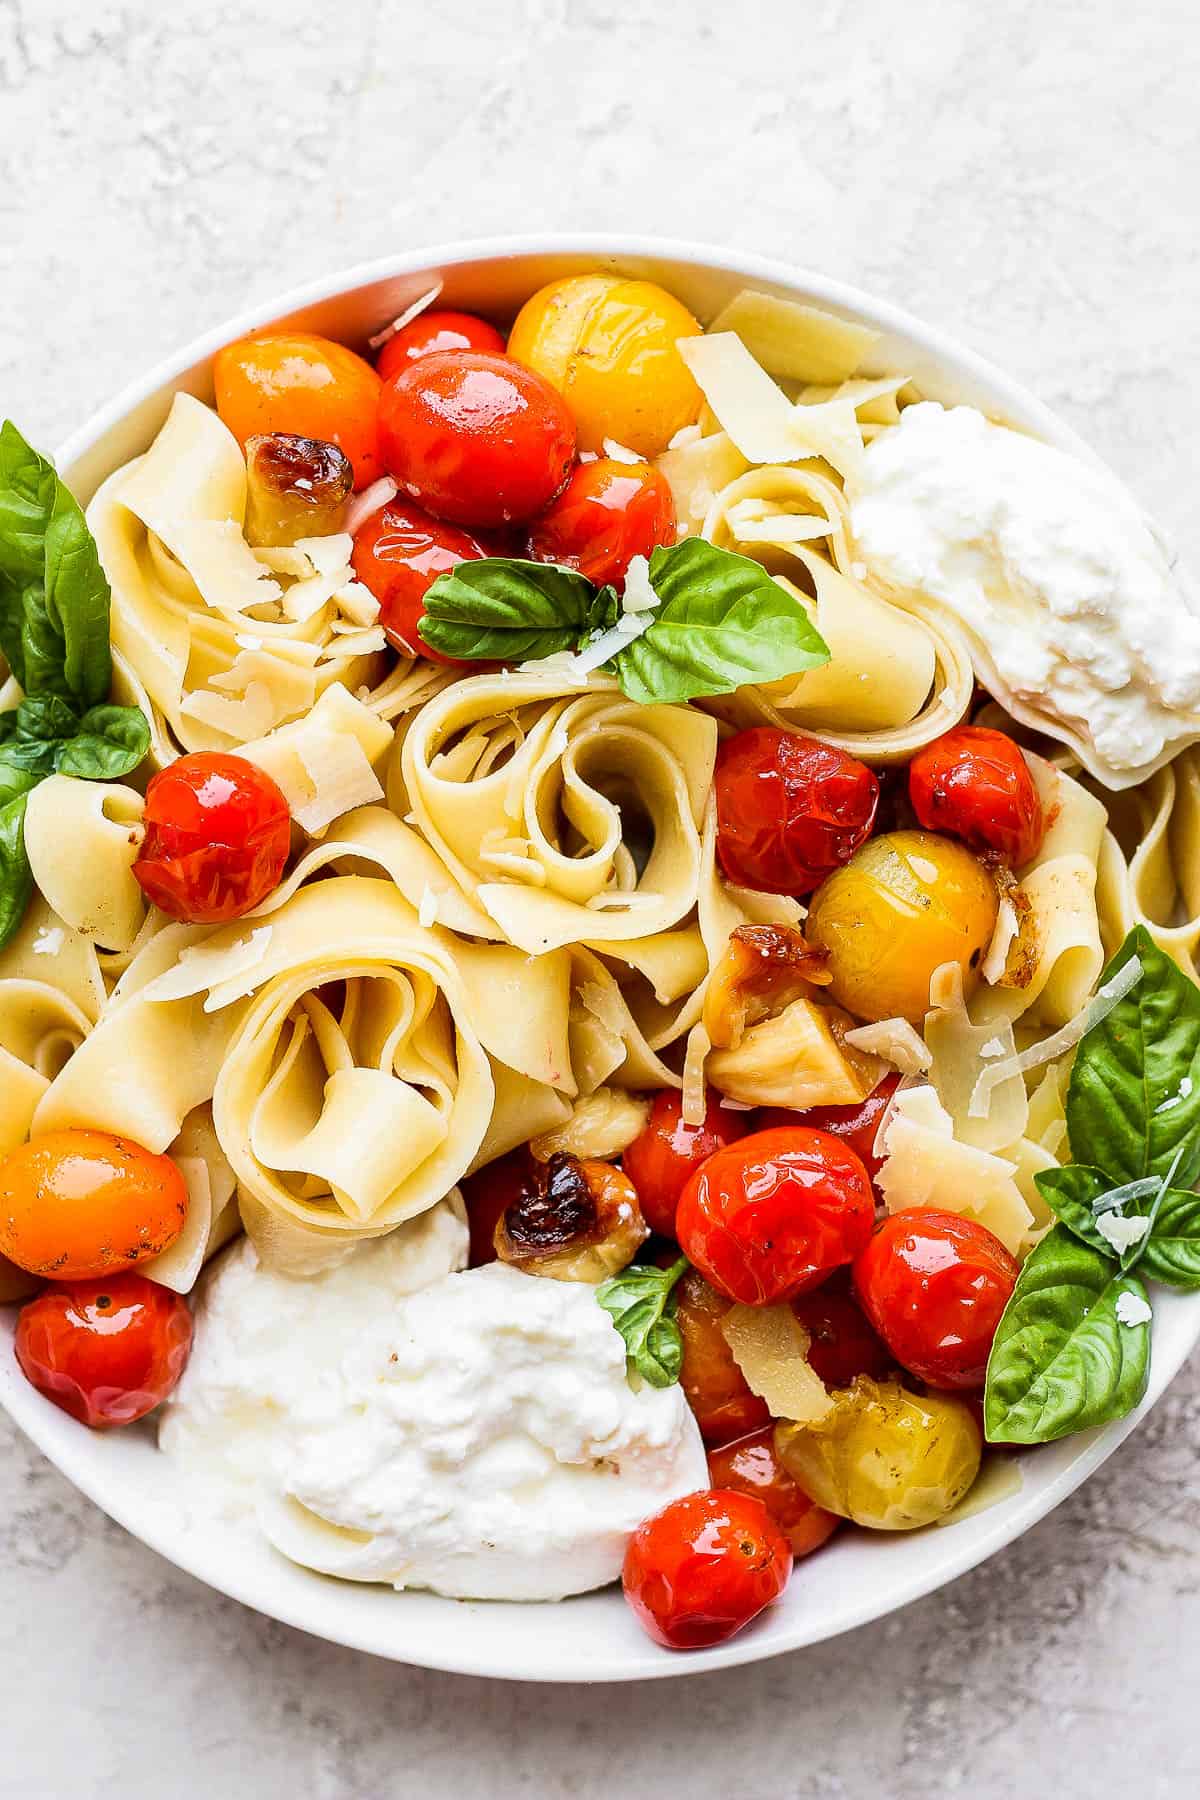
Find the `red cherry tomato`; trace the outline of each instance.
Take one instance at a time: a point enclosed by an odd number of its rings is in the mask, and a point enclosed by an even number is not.
[[[840,1520],[814,1503],[783,1466],[775,1451],[774,1428],[770,1426],[708,1452],[709,1477],[714,1488],[739,1492],[760,1499],[787,1540],[796,1559],[815,1551],[829,1539]]]
[[[918,752],[909,767],[909,795],[914,812],[923,828],[955,835],[975,850],[995,850],[1013,867],[1022,867],[1039,852],[1047,825],[1036,784],[1017,743],[1001,731],[960,725]]]
[[[666,1089],[655,1096],[645,1128],[622,1155],[622,1168],[637,1190],[643,1217],[653,1232],[673,1239],[677,1204],[685,1183],[700,1164],[716,1150],[747,1135],[750,1115],[722,1105],[715,1095],[709,1099],[703,1124],[694,1127],[683,1122],[681,1094]]]
[[[125,1425],[144,1417],[173,1390],[186,1364],[192,1340],[192,1316],[183,1298],[143,1276],[122,1272],[111,1277],[50,1286],[20,1311],[15,1336],[15,1353],[21,1369],[33,1386],[71,1416],[92,1427]]]
[[[673,496],[665,477],[648,462],[629,463],[603,458],[576,466],[561,494],[531,526],[527,552],[531,558],[576,569],[599,585],[622,585],[631,559],[638,554],[647,557],[656,546],[676,543],[678,534]]]
[[[794,1559],[787,1541],[762,1501],[739,1491],[709,1489],[678,1499],[638,1527],[628,1543],[623,1568],[624,1595],[644,1629],[657,1643],[672,1649],[702,1648],[722,1642],[736,1634],[784,1591]]]
[[[733,1302],[715,1291],[697,1270],[689,1269],[676,1286],[676,1320],[684,1351],[678,1380],[706,1443],[722,1443],[765,1425],[771,1416],[765,1401],[751,1391],[723,1333],[722,1322]]]
[[[147,897],[171,917],[197,923],[220,923],[238,918],[258,905],[279,883],[290,848],[290,814],[285,796],[271,777],[243,757],[221,753],[199,752],[185,755],[149,780],[144,811],[145,836],[132,871]]]
[[[881,1119],[899,1081],[899,1075],[894,1073],[886,1076],[864,1101],[851,1105],[813,1107],[800,1112],[785,1108],[763,1108],[758,1115],[758,1129],[764,1129],[801,1124],[830,1133],[846,1142],[862,1160],[873,1182],[883,1161],[875,1155],[874,1146]]]
[[[983,1226],[963,1216],[931,1208],[913,1208],[887,1218],[854,1263],[854,1284],[865,1313],[901,1366],[936,1389],[976,1388],[982,1383],[993,1338],[1020,1271],[1018,1263],[1001,1242]]]
[[[873,771],[843,751],[814,739],[769,727],[754,727],[725,740],[719,748],[714,779],[717,816],[717,852],[724,872],[733,883],[762,891],[804,896],[816,888],[829,872],[847,862],[872,832],[880,788]]]
[[[828,1389],[848,1388],[859,1374],[879,1380],[894,1370],[894,1359],[858,1305],[841,1272],[828,1282],[792,1301],[792,1310],[811,1338],[807,1358],[812,1368]]]
[[[352,559],[355,575],[381,604],[380,622],[391,643],[404,654],[422,655],[435,662],[460,667],[468,666],[426,645],[418,630],[426,593],[434,581],[464,560],[484,559],[490,552],[467,532],[434,518],[411,502],[384,506],[364,524],[355,538]]]
[[[471,351],[441,351],[419,358],[383,385],[379,416],[381,456],[402,490],[436,516],[468,527],[481,528],[528,520],[550,503],[566,481],[575,453],[575,426],[563,399],[542,377],[505,357]]]
[[[685,1254],[719,1292],[748,1305],[766,1305],[784,1301],[817,1285],[837,1268],[852,1261],[869,1240],[874,1218],[874,1201],[870,1182],[860,1158],[838,1139],[826,1133],[799,1126],[754,1133],[713,1154],[688,1181],[677,1208],[677,1237]]]
[[[523,1147],[489,1163],[463,1180],[461,1186],[466,1206],[470,1238],[468,1266],[477,1267],[497,1259],[494,1241],[495,1229],[500,1217],[510,1206],[530,1190],[538,1166],[527,1147]]]
[[[398,331],[383,345],[376,363],[377,372],[385,382],[413,361],[434,352],[471,350],[500,355],[505,351],[505,337],[490,323],[472,314],[451,310],[430,310],[419,315]]]

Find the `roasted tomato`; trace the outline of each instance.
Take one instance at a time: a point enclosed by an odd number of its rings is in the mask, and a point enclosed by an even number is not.
[[[292,545],[300,538],[326,536],[341,531],[345,505],[353,486],[353,471],[349,458],[336,445],[294,434],[278,432],[250,437],[246,442],[247,482],[246,539],[254,546]]]
[[[496,1225],[506,1208],[534,1189],[539,1167],[526,1145],[487,1164],[465,1178],[460,1184],[466,1206],[470,1238],[469,1266],[476,1267],[496,1260],[495,1237]]]
[[[688,1270],[676,1286],[676,1320],[684,1349],[679,1381],[705,1442],[720,1444],[766,1424],[770,1416],[765,1401],[751,1391],[724,1336],[721,1324],[732,1303],[713,1289],[696,1270]]]
[[[404,654],[424,656],[438,663],[466,667],[425,644],[418,631],[426,593],[433,582],[463,561],[485,558],[490,552],[469,533],[432,517],[414,503],[389,503],[365,523],[355,538],[352,559],[355,574],[380,603],[380,622],[391,643]]]
[[[785,1590],[794,1559],[787,1540],[762,1500],[737,1490],[703,1490],[676,1500],[635,1530],[627,1547],[622,1576],[625,1595],[641,1625],[656,1642],[670,1649],[695,1649],[721,1643],[737,1633]]]
[[[934,1388],[971,1389],[982,1384],[994,1334],[1019,1274],[1019,1263],[988,1229],[966,1217],[932,1208],[912,1208],[887,1217],[854,1264],[854,1284],[864,1311],[901,1366]]]
[[[90,1427],[127,1425],[147,1415],[172,1391],[184,1370],[192,1340],[192,1318],[184,1298],[138,1274],[118,1273],[102,1279],[51,1286],[23,1308],[18,1318],[14,1347],[18,1363],[29,1382],[64,1411]]]
[[[830,1133],[846,1142],[862,1160],[872,1181],[877,1175],[883,1159],[875,1155],[875,1142],[883,1115],[899,1082],[899,1074],[888,1074],[863,1101],[850,1105],[813,1107],[802,1112],[781,1108],[765,1108],[758,1115],[758,1128],[762,1130],[799,1124]]]
[[[392,335],[380,350],[376,365],[380,376],[385,382],[413,361],[434,352],[471,350],[500,355],[505,351],[505,338],[493,325],[473,314],[445,309],[424,311]]]
[[[767,1427],[708,1452],[709,1475],[713,1488],[744,1493],[761,1500],[788,1541],[794,1557],[803,1557],[823,1545],[838,1526],[838,1518],[815,1504],[788,1473],[776,1454],[773,1428]]]
[[[667,479],[648,463],[630,463],[604,458],[577,465],[561,494],[531,526],[527,554],[534,559],[575,569],[599,585],[622,586],[630,561],[638,555],[648,558],[654,547],[677,541],[675,505]]]
[[[239,340],[219,350],[212,362],[217,412],[243,446],[256,434],[289,433],[338,445],[352,463],[356,488],[363,488],[384,472],[380,461],[377,434],[381,380],[374,369],[346,346],[310,332],[268,332]]]
[[[519,1191],[498,1217],[493,1236],[497,1257],[529,1273],[570,1281],[599,1282],[630,1264],[648,1234],[631,1180],[612,1164],[596,1160],[583,1160],[559,1151],[543,1164],[531,1158]]]
[[[703,398],[677,347],[680,338],[701,334],[701,326],[680,302],[655,284],[602,274],[567,277],[539,290],[524,304],[509,335],[508,354],[538,372],[564,396],[576,420],[581,448],[600,452],[607,438],[645,458],[659,454],[678,430],[696,419]]]
[[[928,830],[948,832],[978,851],[995,851],[1016,869],[1031,861],[1041,847],[1046,827],[1040,796],[1028,766],[1017,743],[1003,732],[980,727],[959,726],[919,751],[909,766],[909,797],[919,823]]]
[[[720,1294],[749,1305],[767,1305],[787,1300],[822,1282],[835,1269],[851,1262],[869,1240],[874,1218],[874,1200],[870,1182],[860,1158],[837,1137],[799,1126],[754,1133],[713,1154],[691,1177],[679,1201],[676,1220],[679,1245]]]
[[[470,351],[432,352],[410,364],[385,384],[380,405],[380,450],[387,468],[405,493],[437,517],[471,528],[485,528],[526,521],[549,505],[566,481],[575,453],[575,426],[560,396],[540,376],[505,357]]]
[[[623,1153],[622,1166],[637,1192],[643,1216],[652,1230],[667,1238],[674,1238],[676,1207],[684,1185],[696,1168],[714,1151],[744,1136],[749,1128],[749,1114],[723,1105],[715,1094],[710,1097],[702,1125],[690,1126],[683,1121],[681,1095],[670,1089],[656,1094],[645,1129]]]
[[[854,1297],[847,1277],[841,1271],[827,1282],[792,1301],[792,1310],[811,1338],[806,1360],[828,1389],[848,1387],[859,1374],[879,1379],[894,1371],[894,1360]]]
[[[128,1268],[165,1250],[180,1234],[189,1204],[184,1179],[171,1159],[101,1130],[67,1129],[42,1134],[9,1153],[0,1164],[0,1252],[22,1268],[41,1275],[68,1278],[99,1276]]]
[[[286,799],[274,779],[242,756],[215,752],[198,752],[185,755],[149,779],[143,817],[145,835],[132,871],[149,900],[173,918],[195,923],[223,923],[249,912],[278,886],[290,849],[291,821]]]
[[[702,1021],[714,1049],[737,1049],[746,1031],[762,1021],[777,1016],[798,999],[813,999],[813,988],[829,985],[826,952],[811,949],[797,927],[773,924],[751,924],[734,927],[721,958],[712,969],[705,990]]]
[[[833,870],[846,863],[869,836],[875,819],[879,789],[874,773],[844,751],[805,736],[768,727],[754,727],[725,740],[718,750],[714,781],[717,816],[717,852],[724,874],[735,884],[757,890],[799,896],[808,894]]]

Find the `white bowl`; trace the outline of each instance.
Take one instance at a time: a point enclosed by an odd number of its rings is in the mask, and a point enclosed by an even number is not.
[[[548,1681],[643,1679],[696,1672],[761,1659],[827,1638],[885,1615],[965,1572],[1039,1521],[1109,1457],[1164,1390],[1200,1336],[1200,1302],[1162,1291],[1156,1297],[1153,1363],[1147,1399],[1128,1419],[1020,1456],[1020,1488],[945,1526],[901,1537],[846,1531],[815,1557],[799,1565],[783,1601],[726,1646],[686,1656],[659,1650],[645,1638],[615,1589],[551,1605],[468,1603],[339,1582],[304,1571],[262,1545],[194,1513],[186,1477],[155,1449],[149,1428],[95,1435],[59,1411],[23,1380],[11,1352],[13,1312],[0,1313],[0,1402],[63,1473],[117,1521],[181,1569],[266,1614],[330,1640],[404,1662],[465,1673]],[[601,268],[659,280],[706,320],[744,284],[824,307],[881,330],[880,366],[912,374],[927,397],[970,403],[1095,461],[1076,435],[1022,387],[937,331],[882,301],[819,275],[741,254],[668,242],[588,236],[479,241],[392,257],[336,275],[258,306],[184,348],[114,400],[62,446],[58,466],[85,502],[105,475],[145,447],[179,388],[210,398],[209,361],[216,348],[251,329],[287,320],[358,345],[440,277],[444,303],[505,318],[537,285],[563,274]]]

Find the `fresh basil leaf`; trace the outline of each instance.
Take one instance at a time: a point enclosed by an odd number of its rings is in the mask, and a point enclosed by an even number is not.
[[[417,629],[428,647],[459,659],[513,662],[541,658],[573,648],[590,632],[599,628],[595,607],[599,598],[595,584],[577,572],[562,567],[518,559],[488,558],[462,562],[432,583],[424,598],[424,612]]]
[[[1078,1238],[1105,1256],[1113,1256],[1112,1246],[1104,1239],[1097,1226],[1094,1202],[1106,1194],[1111,1185],[1099,1170],[1084,1164],[1070,1164],[1036,1173],[1034,1178],[1038,1191],[1057,1218]]]
[[[675,1286],[690,1264],[683,1256],[667,1269],[633,1265],[598,1285],[595,1296],[626,1342],[628,1362],[651,1386],[667,1387],[677,1381],[682,1362],[682,1341],[675,1318]]]
[[[703,696],[726,693],[744,685],[770,682],[829,662],[829,651],[806,610],[756,562],[695,537],[653,552],[649,565],[650,582],[661,603],[649,628],[615,657],[616,673],[626,697],[644,704],[681,702]]]
[[[50,464],[31,449],[10,421],[0,426],[0,646],[17,681],[25,685],[23,629],[27,592],[44,587],[45,535],[52,512],[57,478]]]
[[[33,777],[32,785],[55,771],[58,740],[46,740],[13,735],[0,745],[0,762],[6,770],[22,772]]]
[[[33,887],[33,877],[24,844],[24,820],[28,795],[27,790],[11,795],[0,804],[0,949],[4,946],[16,932],[24,915]]]
[[[1164,1195],[1151,1231],[1141,1248],[1139,1272],[1147,1277],[1172,1287],[1188,1290],[1200,1290],[1200,1194],[1170,1187]]]
[[[1136,1275],[1122,1272],[1111,1257],[1078,1240],[1061,1224],[1049,1231],[1027,1258],[995,1335],[987,1369],[984,1408],[987,1441],[1028,1444],[1045,1442],[1122,1417],[1141,1401],[1149,1379],[1150,1324],[1123,1325],[1116,1306],[1123,1293],[1147,1302],[1146,1289]]]
[[[1175,1180],[1180,1188],[1190,1187],[1200,1175],[1200,990],[1154,943],[1143,926],[1130,933],[1104,973],[1105,982],[1135,954],[1144,969],[1139,983],[1081,1040],[1072,1071],[1065,1111],[1073,1156],[1104,1171],[1112,1186],[1149,1174],[1165,1175],[1181,1145],[1187,1146]]]
[[[60,773],[85,779],[114,780],[133,772],[147,755],[150,745],[150,726],[145,716],[138,708],[107,703],[92,708],[84,716],[76,735],[63,743],[57,756],[56,767]]]
[[[16,736],[18,740],[33,743],[48,743],[71,737],[80,729],[79,713],[68,700],[58,694],[40,694],[23,698],[16,712]]]

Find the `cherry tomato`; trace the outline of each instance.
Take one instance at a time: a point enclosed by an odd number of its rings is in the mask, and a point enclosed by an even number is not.
[[[815,889],[828,873],[846,863],[872,832],[880,787],[872,771],[844,751],[805,736],[768,727],[754,727],[723,741],[718,751],[714,780],[717,815],[717,852],[724,872],[733,883],[761,891],[803,895]]]
[[[656,1095],[644,1130],[623,1153],[622,1166],[637,1190],[642,1213],[650,1228],[664,1237],[674,1238],[677,1202],[688,1177],[713,1152],[747,1134],[750,1115],[722,1105],[715,1095],[709,1098],[704,1123],[693,1127],[682,1120],[682,1096],[673,1090],[664,1090]]]
[[[375,370],[346,346],[310,332],[269,332],[243,339],[221,349],[212,360],[217,412],[244,448],[248,439],[258,434],[287,433],[339,445],[353,466],[355,487],[361,489],[384,473],[378,448],[378,413],[381,382]]]
[[[913,1208],[887,1217],[854,1264],[854,1284],[865,1312],[900,1365],[934,1388],[971,1389],[982,1384],[993,1337],[1020,1271],[1016,1259],[989,1230],[969,1218],[932,1208]]]
[[[430,353],[469,350],[503,355],[505,343],[504,335],[488,322],[472,314],[448,309],[424,311],[392,335],[380,350],[376,365],[380,377],[386,382],[410,363]]]
[[[786,1538],[795,1558],[803,1557],[821,1547],[838,1527],[838,1518],[815,1504],[793,1479],[779,1459],[775,1449],[773,1427],[768,1427],[710,1451],[707,1456],[712,1487],[740,1492],[761,1500]]]
[[[798,1126],[754,1133],[713,1154],[691,1177],[678,1203],[677,1234],[681,1249],[719,1292],[748,1305],[767,1305],[787,1300],[817,1285],[835,1269],[852,1261],[869,1240],[874,1218],[874,1201],[870,1181],[860,1158],[840,1140],[824,1132]]]
[[[286,797],[272,778],[244,757],[216,752],[195,752],[182,757],[149,779],[143,817],[145,836],[132,871],[147,897],[172,918],[199,923],[220,923],[236,919],[257,906],[279,884],[290,847],[291,822]]]
[[[477,1267],[496,1260],[495,1236],[496,1226],[505,1211],[529,1192],[536,1176],[538,1166],[527,1147],[522,1147],[485,1165],[464,1179],[461,1185],[467,1212],[470,1237],[469,1267]]]
[[[883,1159],[875,1154],[874,1145],[882,1117],[899,1081],[899,1075],[894,1073],[884,1077],[879,1084],[863,1101],[849,1105],[812,1107],[801,1112],[781,1107],[763,1108],[758,1115],[758,1130],[802,1124],[837,1136],[849,1145],[862,1160],[872,1181],[876,1178]]]
[[[674,500],[666,478],[648,463],[630,463],[602,458],[576,466],[559,496],[531,527],[527,552],[531,558],[576,569],[597,584],[622,586],[631,559],[638,554],[648,558],[653,548],[678,541]]]
[[[103,1276],[159,1254],[177,1238],[187,1215],[188,1197],[183,1177],[172,1160],[121,1137],[92,1129],[66,1129],[42,1134],[9,1153],[0,1164],[0,1252],[21,1267],[40,1275],[68,1278]]]
[[[432,352],[409,365],[384,385],[380,407],[380,445],[385,465],[404,491],[437,517],[479,529],[527,520],[548,506],[566,481],[575,453],[575,427],[562,398],[538,375],[505,357],[470,351]]]
[[[732,1490],[708,1489],[677,1499],[636,1529],[627,1546],[622,1577],[625,1596],[644,1630],[658,1643],[670,1649],[699,1649],[725,1641],[745,1626],[784,1591],[792,1569],[793,1557],[787,1540],[760,1499]]]
[[[996,850],[1014,869],[1023,866],[1038,853],[1045,835],[1046,823],[1039,793],[1028,766],[1016,742],[1001,731],[960,725],[918,752],[909,767],[909,796],[919,823],[926,829],[947,832],[977,850]]]
[[[807,1361],[828,1389],[847,1388],[859,1374],[879,1379],[893,1371],[894,1360],[857,1303],[841,1271],[819,1287],[793,1300],[792,1310],[811,1337]]]
[[[679,1381],[705,1442],[722,1443],[766,1424],[771,1416],[765,1401],[751,1391],[723,1334],[720,1324],[733,1303],[710,1286],[697,1270],[687,1270],[676,1287],[676,1320],[684,1349]]]
[[[363,525],[355,538],[352,559],[355,574],[381,604],[380,622],[391,643],[404,654],[424,656],[435,662],[460,667],[468,666],[426,645],[418,631],[426,592],[436,579],[463,561],[485,558],[490,552],[467,532],[436,519],[412,503],[386,505]]]
[[[184,1298],[138,1274],[121,1273],[103,1279],[51,1286],[22,1309],[17,1322],[14,1347],[18,1363],[32,1385],[72,1417],[93,1428],[130,1424],[150,1413],[173,1390],[183,1372],[192,1342],[192,1317]]]

